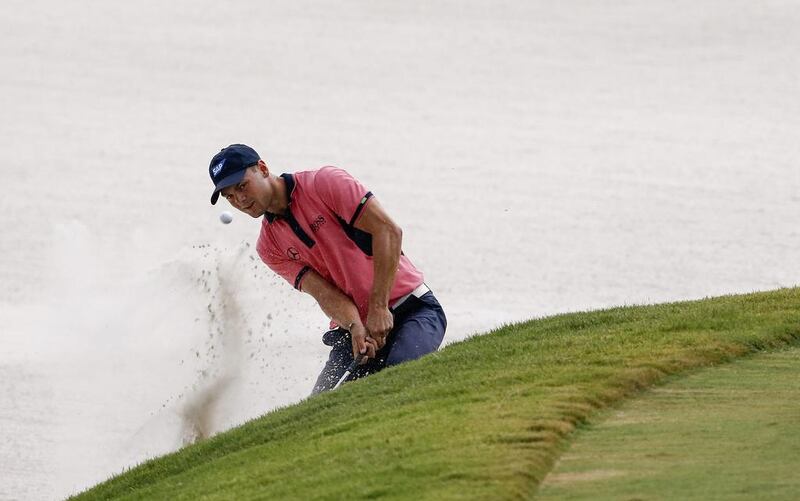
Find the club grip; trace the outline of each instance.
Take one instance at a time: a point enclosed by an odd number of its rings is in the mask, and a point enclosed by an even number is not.
[[[346,372],[351,373],[355,370],[364,358],[364,355],[358,355],[348,367]]]

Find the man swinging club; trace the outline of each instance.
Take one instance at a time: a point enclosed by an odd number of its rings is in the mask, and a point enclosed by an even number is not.
[[[211,159],[209,173],[215,188],[210,201],[214,205],[221,194],[232,206],[254,218],[263,217],[256,249],[263,262],[297,289],[313,296],[332,323],[332,329],[323,335],[323,342],[331,348],[329,358],[311,393],[318,393],[332,389],[355,359],[361,357],[361,363],[345,380],[354,380],[434,351],[441,345],[447,322],[443,309],[423,280],[423,275],[401,251],[402,232],[370,192],[344,170],[330,166],[319,169],[274,176],[255,150],[246,145],[234,144],[223,149]]]

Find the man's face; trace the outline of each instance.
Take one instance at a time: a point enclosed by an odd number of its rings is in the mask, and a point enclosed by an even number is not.
[[[260,169],[260,164],[253,167],[247,168],[244,177],[240,183],[226,188],[221,191],[221,195],[235,208],[255,218],[262,216],[267,209],[270,198],[270,191],[267,174]]]

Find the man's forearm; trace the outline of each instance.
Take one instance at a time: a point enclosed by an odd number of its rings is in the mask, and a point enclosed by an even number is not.
[[[371,307],[388,307],[392,287],[400,259],[402,243],[402,230],[395,225],[387,225],[384,230],[373,235],[372,248],[373,252],[374,274],[373,285],[369,301]]]
[[[315,271],[309,271],[303,281],[302,290],[313,296],[325,314],[341,327],[347,328],[354,322],[361,323],[358,309],[351,299],[335,286],[327,281]]]
[[[312,295],[317,301],[324,313],[339,326],[350,331],[354,358],[361,356],[365,357],[364,360],[375,357],[376,352],[380,347],[374,339],[369,338],[367,330],[360,318],[358,309],[351,299],[338,288],[326,280],[315,271],[308,271],[302,283],[302,290]]]
[[[337,288],[333,288],[326,292],[318,299],[318,303],[325,314],[341,327],[345,328],[349,328],[352,323],[361,322],[358,310],[352,300]]]

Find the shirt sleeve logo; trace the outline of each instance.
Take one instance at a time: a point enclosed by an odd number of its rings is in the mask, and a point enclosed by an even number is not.
[[[286,253],[289,258],[293,260],[297,260],[300,258],[300,254],[298,250],[293,247],[291,247],[287,249]]]

